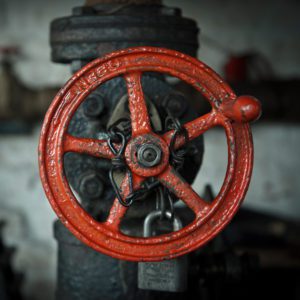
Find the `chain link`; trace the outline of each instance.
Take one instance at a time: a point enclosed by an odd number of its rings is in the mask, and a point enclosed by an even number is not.
[[[112,186],[119,201],[121,205],[128,207],[132,205],[136,201],[142,198],[145,194],[154,189],[159,185],[159,181],[153,178],[150,178],[144,182],[140,188],[134,191],[133,186],[133,176],[131,170],[127,166],[124,160],[123,155],[126,147],[126,143],[129,138],[129,135],[126,135],[120,132],[117,128],[120,124],[127,120],[121,119],[114,124],[109,128],[108,133],[109,138],[107,142],[110,149],[115,156],[111,161],[112,165],[109,172],[109,176]],[[122,197],[120,189],[117,184],[115,178],[115,171],[125,171],[128,176],[129,189],[129,193],[125,200]],[[117,143],[118,141],[121,145],[118,151],[112,143]]]
[[[178,137],[183,136],[186,144],[189,140],[188,133],[186,129],[180,122],[177,118],[175,118],[168,110],[168,115],[165,122],[165,127],[168,129],[174,129],[174,133],[171,139],[170,145],[171,161],[172,166],[177,170],[180,170],[183,166],[185,158],[187,152],[186,149],[180,148],[182,149],[176,150],[175,147],[176,141]]]
[[[157,205],[156,203],[157,209],[162,211],[162,216],[165,216],[166,210],[165,200],[167,200],[172,220],[174,217],[174,197],[167,188],[161,186],[159,181],[152,177],[145,181],[143,183],[140,188],[133,190],[133,176],[131,171],[127,166],[124,160],[123,156],[126,146],[126,144],[130,137],[131,129],[130,119],[121,118],[108,129],[108,146],[115,156],[111,161],[112,165],[109,174],[110,181],[117,197],[121,205],[128,207],[132,205],[135,201],[139,200],[151,191],[157,189]],[[174,133],[171,139],[170,145],[171,163],[176,170],[179,170],[183,166],[186,153],[185,149],[174,150],[177,138],[183,135],[186,143],[189,140],[187,131],[181,124],[178,119],[174,118],[169,112],[165,122],[165,127],[168,129],[174,129]],[[125,171],[128,176],[129,192],[128,196],[123,200],[120,189],[117,184],[115,178],[115,171],[123,172]],[[121,147],[117,150],[113,143],[121,143]]]
[[[128,176],[129,187],[130,195],[133,191],[133,183],[132,174],[129,169],[128,169],[123,157],[123,154],[125,150],[126,142],[126,138],[124,134],[120,132],[117,132],[113,130],[109,130],[109,137],[107,142],[110,149],[113,153],[115,156],[111,161],[112,166],[109,172],[109,176],[112,186],[119,201],[121,205],[128,207],[132,204],[131,200],[126,198],[125,201],[124,201],[119,188],[116,182],[115,177],[115,172],[118,171],[125,171]],[[121,146],[118,151],[113,144],[113,142],[117,142],[118,140],[121,144]]]

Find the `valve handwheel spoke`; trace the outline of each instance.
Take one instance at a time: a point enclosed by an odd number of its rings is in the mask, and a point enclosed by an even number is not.
[[[250,181],[253,164],[253,144],[249,123],[259,117],[261,109],[259,102],[251,96],[236,96],[227,84],[212,70],[200,61],[178,52],[161,48],[142,47],[117,51],[88,64],[74,75],[56,96],[45,117],[39,145],[39,159],[41,179],[48,198],[53,208],[66,227],[80,240],[97,251],[121,259],[136,261],[157,261],[177,257],[190,252],[205,244],[220,232],[231,220],[243,201]],[[120,164],[127,172],[120,186],[120,194],[123,200],[136,196],[135,192],[143,192],[145,188],[142,183],[150,177],[154,177],[187,205],[195,214],[195,219],[181,230],[156,237],[142,238],[128,236],[121,231],[120,225],[128,209],[118,198],[114,199],[106,221],[97,223],[81,206],[74,195],[64,173],[64,154],[68,152],[75,152],[106,159],[114,159],[113,163]],[[68,133],[68,127],[73,116],[77,109],[92,91],[107,81],[120,76],[124,78],[128,92],[128,103],[131,119],[132,137],[123,145],[114,142],[113,149],[109,147],[107,140],[74,137]],[[160,136],[153,132],[142,86],[142,72],[160,72],[180,79],[193,87],[205,97],[212,107],[212,111],[183,125],[188,135],[188,139],[176,129],[176,137],[174,139],[175,130],[171,130]],[[174,154],[173,150],[182,147],[186,142],[191,141],[215,126],[222,126],[225,130],[228,148],[228,163],[226,175],[220,191],[214,200],[209,203],[205,202],[170,164],[170,153]],[[132,174],[132,186],[130,179]]]
[[[129,73],[124,76],[126,81],[128,92],[128,96],[129,108],[131,116],[132,136],[134,137],[138,135],[147,133],[151,132],[151,125],[146,103],[145,98],[142,87],[141,79],[142,79],[142,72],[132,72],[134,73]]]
[[[217,112],[213,111],[211,112],[206,114],[198,118],[183,125],[187,132],[189,141],[191,141],[204,133],[211,128],[216,127],[214,126],[220,125],[220,119],[222,118]],[[180,135],[176,140],[174,147],[177,149],[181,147],[186,143],[185,139],[183,135]],[[171,144],[170,143],[175,131],[174,130],[170,130],[164,134],[163,137],[167,144]]]
[[[128,207],[124,206],[120,203],[119,199],[116,198],[114,201],[109,213],[109,215],[106,221],[105,220],[105,225],[115,230],[119,230],[119,225],[122,220],[128,209]],[[129,181],[128,175],[126,175],[123,180],[121,184],[122,197],[125,198],[130,194],[129,186],[128,183],[128,179]],[[139,188],[144,179],[134,174],[133,177],[133,188],[135,189]]]
[[[65,137],[63,146],[64,150],[64,152],[73,152],[90,155],[95,157],[102,158],[106,158],[111,159],[114,155],[111,151],[107,144],[107,140],[101,140],[86,138],[80,138],[72,136],[73,135],[66,134]],[[118,145],[114,146],[118,149]]]
[[[203,200],[181,176],[181,175],[176,172],[170,165],[164,172],[158,176],[159,181],[180,199],[185,202],[188,207],[192,209],[196,216],[196,218],[200,218],[206,214],[210,210],[210,205]]]

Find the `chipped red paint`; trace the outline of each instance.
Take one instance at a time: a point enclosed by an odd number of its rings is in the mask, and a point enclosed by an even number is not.
[[[113,158],[113,154],[110,150],[110,149],[106,143],[106,141],[86,138],[80,138],[72,136],[66,133],[63,144],[63,148],[65,152],[75,152],[83,154],[91,155],[96,157],[105,158]],[[115,146],[116,150],[120,149],[118,145]]]
[[[80,240],[96,250],[116,258],[135,261],[156,261],[173,258],[190,252],[203,245],[219,233],[230,221],[238,209],[246,193],[250,180],[253,162],[253,148],[250,128],[247,122],[258,118],[260,114],[260,104],[249,96],[237,97],[226,83],[213,71],[203,63],[181,53],[165,49],[145,47],[139,47],[115,52],[93,61],[77,72],[59,92],[47,112],[40,137],[39,154],[40,174],[45,191],[53,208],[65,226]],[[73,137],[66,133],[69,123],[76,110],[88,95],[100,85],[117,76],[123,76],[127,85],[133,133],[125,152],[126,161],[133,173],[134,190],[148,177],[155,176],[190,207],[196,215],[193,222],[179,231],[157,237],[145,238],[130,237],[122,233],[119,228],[120,223],[127,210],[116,198],[107,219],[103,224],[96,221],[84,211],[73,194],[64,174],[63,159],[64,153],[71,151],[88,154],[96,157],[113,158],[106,141]],[[227,138],[229,156],[226,176],[220,192],[212,203],[206,203],[169,164],[169,146],[173,131],[169,131],[160,137],[152,132],[141,84],[141,72],[161,72],[177,77],[191,85],[205,96],[213,108],[211,112],[184,125],[191,140],[213,127],[218,125],[224,127]],[[140,144],[145,142],[155,143],[162,149],[163,155],[160,164],[152,168],[145,168],[138,163],[134,154]],[[123,198],[129,194],[128,179],[126,176],[121,185]],[[178,148],[184,144],[184,138],[178,138],[175,146]]]
[[[260,117],[261,113],[261,105],[259,101],[254,97],[245,95],[247,96],[243,96],[237,97],[237,99],[231,103],[227,104],[221,106],[220,109],[227,117],[237,122],[251,122],[256,120]]]

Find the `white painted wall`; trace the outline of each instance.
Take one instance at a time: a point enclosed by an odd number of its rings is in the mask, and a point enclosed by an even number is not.
[[[300,192],[298,171],[300,167],[300,160],[298,156],[300,144],[300,125],[285,125],[273,123],[267,124],[255,124],[252,126],[255,152],[254,155],[254,168],[251,183],[244,204],[245,207],[287,218],[300,221]],[[205,147],[204,162],[194,186],[197,191],[201,192],[203,185],[212,183],[215,193],[219,191],[225,175],[227,163],[227,147],[224,133],[222,129],[215,129],[204,134],[205,140]]]
[[[5,220],[6,224],[4,232],[6,241],[9,245],[16,246],[17,250],[14,261],[16,269],[24,273],[26,282],[25,281],[24,291],[30,300],[34,296],[36,300],[43,299],[52,299],[54,289],[56,260],[56,244],[53,238],[52,225],[55,216],[47,201],[39,180],[37,156],[37,147],[39,132],[39,128],[37,128],[32,135],[20,136],[0,136],[0,220]]]
[[[71,14],[72,7],[81,5],[84,1],[80,0],[54,0],[48,1],[30,0],[26,1],[12,0],[0,0],[0,46],[17,46],[20,48],[22,55],[15,64],[15,68],[21,79],[26,85],[38,88],[46,86],[58,86],[67,80],[70,75],[69,67],[65,65],[55,64],[51,63],[50,59],[49,30],[50,22],[55,18]]]

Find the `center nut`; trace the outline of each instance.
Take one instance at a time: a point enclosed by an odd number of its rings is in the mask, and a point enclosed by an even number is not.
[[[159,136],[154,133],[140,135],[131,139],[127,145],[125,152],[125,157],[127,165],[133,173],[143,177],[149,177],[156,176],[162,172],[165,169],[169,162],[169,148],[167,143]]]
[[[160,147],[154,144],[144,144],[139,148],[137,153],[138,163],[143,166],[146,167],[153,167],[157,165],[161,162],[162,156],[162,151]]]

